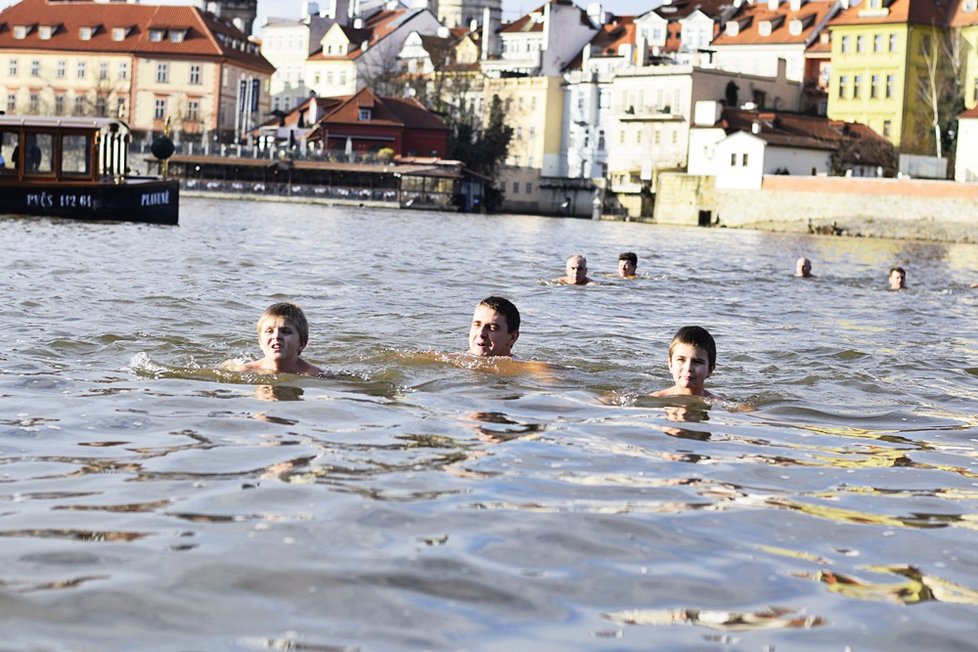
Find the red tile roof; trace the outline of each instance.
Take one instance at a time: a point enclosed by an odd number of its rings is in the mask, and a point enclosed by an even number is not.
[[[802,3],[798,11],[793,11],[789,2],[781,1],[774,12],[770,10],[767,3],[762,1],[752,6],[745,6],[744,10],[728,21],[728,25],[734,22],[739,23],[741,29],[737,35],[730,35],[722,31],[713,41],[714,45],[808,44],[816,30],[828,14],[834,11],[838,5],[832,0],[811,0]],[[760,24],[768,21],[771,25],[771,32],[766,37],[760,34]],[[801,21],[801,30],[796,34],[789,33],[792,21]]]
[[[27,49],[34,51],[117,53],[173,58],[190,57],[227,58],[245,67],[271,74],[275,68],[258,52],[258,46],[232,24],[191,6],[165,6],[77,1],[22,0],[0,12],[0,49],[10,50]],[[152,41],[150,33],[157,30],[185,31],[184,39],[176,43],[166,35],[159,41]],[[15,26],[34,26],[25,38],[19,40],[13,35]],[[50,39],[41,39],[38,26],[56,26],[56,30]],[[113,29],[117,27],[128,29],[126,37],[120,41],[113,40]],[[81,40],[80,31],[82,27],[94,28],[90,40]]]
[[[868,3],[864,0],[857,5],[853,5],[843,11],[830,22],[832,26],[842,25],[875,24],[925,24],[945,25],[950,13],[950,5],[955,0],[883,0],[883,6],[887,11],[885,16],[866,8]]]
[[[958,119],[978,119],[978,104],[976,106],[957,115]]]
[[[448,128],[440,117],[429,111],[413,98],[383,97],[377,96],[368,88],[364,88],[354,95],[329,98],[321,98],[321,100],[337,102],[325,109],[325,113],[319,122],[329,125],[357,123],[362,125],[365,121],[360,120],[359,112],[360,108],[371,108],[370,124],[400,126],[415,129],[428,129],[447,130]]]
[[[760,127],[760,132],[753,134],[771,145],[812,149],[836,149],[842,142],[853,139],[863,139],[888,141],[867,126],[856,122],[847,122],[815,116],[780,112],[756,111],[725,108],[719,124],[727,134],[739,132],[753,133],[753,124],[758,123]]]

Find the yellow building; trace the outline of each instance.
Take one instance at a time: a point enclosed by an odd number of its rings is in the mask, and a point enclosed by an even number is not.
[[[513,135],[509,145],[508,156],[500,172],[500,185],[505,191],[505,208],[512,210],[536,210],[540,199],[539,185],[541,177],[561,176],[561,144],[563,132],[563,77],[516,77],[485,80],[483,93],[484,119],[488,122],[493,96],[498,96],[503,104],[507,124],[513,128]]]
[[[828,114],[831,119],[860,122],[869,126],[906,153],[934,154],[933,114],[930,104],[920,91],[931,75],[928,63],[936,57],[939,64],[935,75],[946,74],[946,55],[941,51],[947,17],[945,5],[928,0],[864,0],[858,4],[846,6],[830,23],[832,46]]]
[[[47,115],[91,115],[119,117],[126,120],[135,134],[161,131],[169,118],[177,139],[199,140],[206,135],[228,142],[245,133],[268,113],[268,80],[275,69],[259,54],[257,45],[231,24],[194,7],[83,2],[57,3],[46,0],[24,0],[0,12],[0,85],[0,107],[8,113]]]

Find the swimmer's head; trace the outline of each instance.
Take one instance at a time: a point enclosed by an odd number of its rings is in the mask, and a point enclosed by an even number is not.
[[[579,283],[583,282],[587,275],[587,262],[585,257],[581,255],[574,255],[567,258],[565,269],[567,279],[573,279],[575,283]]]
[[[705,328],[698,326],[684,326],[677,331],[672,340],[668,350],[669,360],[672,360],[674,351],[678,345],[684,344],[703,349],[707,354],[709,370],[711,372],[715,369],[717,356],[715,340],[712,336]]]
[[[906,286],[906,272],[901,266],[895,266],[890,269],[888,277],[890,289],[904,289]]]
[[[811,261],[805,257],[799,257],[796,262],[796,267],[795,276],[800,277],[807,277],[811,276]]]
[[[478,356],[510,356],[512,348],[519,336],[520,320],[519,311],[513,303],[502,297],[490,296],[479,303],[474,311],[469,336],[469,353]]]
[[[260,337],[263,329],[263,324],[270,319],[274,320],[280,318],[284,319],[291,323],[296,330],[299,337],[300,346],[303,348],[308,344],[309,328],[307,320],[302,310],[296,304],[285,302],[280,302],[272,305],[267,308],[258,321],[257,326],[257,330]]]
[[[638,259],[636,254],[632,252],[624,252],[619,255],[618,260],[618,271],[619,277],[627,277],[636,276]]]

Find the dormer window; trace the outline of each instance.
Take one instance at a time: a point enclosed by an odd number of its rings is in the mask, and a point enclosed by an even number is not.
[[[79,28],[79,36],[80,40],[86,41],[91,40],[94,33],[94,28],[90,26],[84,26]]]
[[[39,27],[39,38],[42,40],[50,40],[55,32],[55,28],[53,26],[49,26],[45,25]]]
[[[978,0],[965,0],[962,9],[964,13],[973,13],[978,11]]]
[[[179,29],[169,31],[169,40],[174,43],[180,43],[184,41],[186,37],[187,30]]]
[[[166,34],[166,30],[158,29],[149,29],[149,38],[151,42],[162,42],[164,39]]]
[[[760,35],[766,37],[771,35],[772,29],[772,25],[770,20],[766,20],[760,22],[758,26],[758,31]]]
[[[129,32],[129,28],[125,27],[114,27],[112,30],[112,40],[119,42],[123,41],[127,36]]]
[[[803,29],[803,21],[796,19],[792,19],[794,20],[790,21],[788,31],[791,36],[798,36],[802,33]]]
[[[13,34],[15,39],[22,40],[26,38],[28,34],[32,31],[33,25],[15,25],[14,27]]]
[[[726,23],[725,29],[726,35],[731,36],[738,36],[740,31],[740,24],[736,21],[730,21]]]
[[[358,120],[363,121],[370,121],[372,117],[372,112],[370,108],[364,108],[359,108]]]

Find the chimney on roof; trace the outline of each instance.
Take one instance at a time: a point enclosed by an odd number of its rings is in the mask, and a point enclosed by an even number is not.
[[[304,1],[302,5],[301,15],[302,19],[307,19],[313,16],[318,16],[319,12],[319,6],[317,2]]]
[[[437,29],[437,36],[440,38],[446,39],[450,36],[450,32],[449,28],[448,28],[443,25],[439,25]]]
[[[756,135],[761,132],[761,124],[759,120],[753,120],[751,127],[751,132]]]
[[[479,24],[477,19],[472,19],[469,24],[469,31],[471,32],[475,32],[479,29]]]
[[[601,2],[595,2],[587,5],[587,16],[598,26],[604,25],[607,19],[607,16],[603,9]]]
[[[207,3],[206,7],[206,11],[218,17],[221,15],[221,6],[217,1],[212,1]]]
[[[363,27],[363,21],[362,17],[357,16],[359,17],[354,18],[353,23],[353,28],[356,29],[362,29]]]

